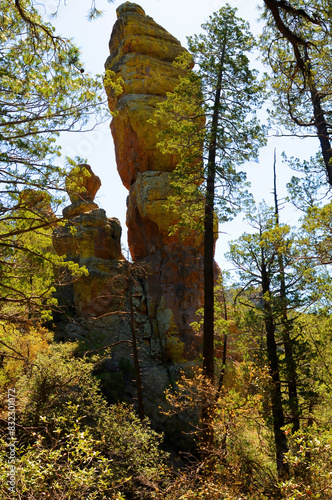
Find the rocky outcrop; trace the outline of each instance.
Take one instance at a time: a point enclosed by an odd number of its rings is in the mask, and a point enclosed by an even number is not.
[[[85,164],[80,164],[72,170],[72,172],[66,177],[65,184],[68,195],[72,204],[64,209],[63,214],[65,218],[69,219],[75,216],[89,211],[98,208],[98,205],[94,203],[95,196],[101,185],[100,178],[94,174],[90,166]]]
[[[156,147],[158,130],[150,125],[148,120],[153,117],[155,109],[157,103],[166,96],[166,92],[172,91],[177,83],[178,77],[181,72],[172,65],[173,60],[184,51],[179,42],[151,18],[146,16],[142,8],[135,4],[127,2],[117,9],[118,20],[114,25],[109,45],[110,55],[105,64],[106,71],[113,71],[117,78],[121,77],[123,81],[123,92],[115,96],[112,88],[106,87],[109,98],[109,106],[111,110],[117,112],[112,121],[111,128],[114,140],[118,171],[123,183],[128,189],[136,181],[138,174],[147,170],[168,172],[174,168],[177,160],[160,154]]]
[[[148,313],[144,269],[129,262],[122,256],[120,244],[121,228],[118,220],[107,218],[105,212],[94,203],[94,198],[99,181],[88,165],[79,165],[74,171],[78,181],[76,187],[71,173],[66,183],[72,204],[63,210],[65,222],[59,224],[54,232],[53,245],[57,253],[87,269],[88,273],[76,280],[70,279],[70,283],[58,290],[58,299],[66,304],[67,313],[56,320],[56,339],[61,341],[70,340],[84,340],[85,346],[93,350],[105,346],[112,346],[111,354],[101,368],[101,375],[105,381],[104,388],[109,397],[132,402],[136,397],[135,379],[137,378],[132,361],[133,330],[136,334],[139,353],[140,372],[144,389],[144,403],[146,412],[157,423],[164,418],[158,411],[163,392],[178,375],[183,357],[183,346],[179,340],[159,335]],[[159,322],[170,324],[171,318],[167,309],[160,309],[158,315]]]
[[[164,205],[171,192],[169,177],[177,162],[177,157],[161,154],[157,146],[158,128],[151,125],[148,120],[153,117],[157,103],[164,99],[167,92],[174,89],[182,72],[172,64],[175,58],[185,50],[177,40],[151,18],[136,4],[126,2],[117,9],[118,18],[114,26],[109,44],[110,54],[105,66],[107,71],[114,76],[115,81],[122,79],[122,93],[115,93],[112,85],[106,86],[111,111],[115,112],[111,125],[114,140],[118,171],[123,183],[129,190],[127,218],[129,248],[134,262],[143,265],[146,271],[145,291],[147,298],[147,312],[152,325],[153,334],[166,340],[175,335],[183,345],[184,358],[192,359],[196,351],[197,343],[190,326],[202,301],[202,241],[194,236],[187,236],[179,242],[179,236],[169,236],[170,227],[177,221],[176,215],[164,210]]]
[[[121,252],[121,226],[117,218],[107,218],[104,210],[99,208],[94,201],[95,195],[101,184],[99,178],[92,171],[90,165],[79,165],[66,180],[66,185],[72,204],[63,210],[63,216],[67,221],[64,225],[60,225],[54,233],[53,245],[57,253],[71,261],[78,263],[81,267],[85,266],[89,274],[82,279],[76,280],[72,283],[74,306],[77,314],[86,317],[97,317],[115,310],[122,310],[119,300],[124,294],[124,286],[120,279],[128,265]]]
[[[63,212],[66,223],[55,230],[54,247],[59,254],[87,268],[89,274],[67,286],[67,301],[71,306],[71,318],[58,326],[58,338],[85,338],[93,349],[102,345],[115,346],[103,367],[106,385],[111,392],[116,385],[117,397],[122,400],[125,394],[131,400],[136,397],[132,359],[133,331],[136,335],[146,413],[159,425],[163,418],[157,407],[162,404],[163,392],[179,375],[180,371],[192,366],[201,350],[201,337],[193,332],[190,324],[197,319],[195,313],[202,304],[202,238],[195,235],[170,235],[170,227],[177,222],[177,215],[164,209],[164,204],[171,193],[170,174],[178,162],[174,156],[161,154],[157,147],[157,129],[149,123],[158,102],[165,99],[166,93],[174,89],[181,71],[173,66],[174,59],[185,50],[175,38],[144,13],[138,5],[127,2],[117,9],[118,16],[110,40],[110,56],[106,62],[107,82],[112,78],[118,83],[122,81],[121,93],[110,84],[106,86],[110,109],[114,114],[111,126],[115,147],[118,170],[123,183],[129,191],[127,210],[128,240],[133,263],[126,261],[122,255],[120,242],[121,228],[117,219],[107,218],[105,212],[94,201],[100,182],[88,165],[80,165],[71,173],[65,183],[72,203]]]

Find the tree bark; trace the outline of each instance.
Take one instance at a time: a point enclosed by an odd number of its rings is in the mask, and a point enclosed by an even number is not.
[[[219,378],[217,397],[218,397],[220,393],[223,386],[225,370],[226,370],[227,348],[227,343],[228,337],[226,333],[224,334],[223,345],[223,350],[222,367],[221,372]],[[225,321],[228,321],[227,308],[224,286],[222,284],[222,298],[224,309],[224,317]]]
[[[292,432],[297,432],[300,427],[299,406],[297,388],[297,381],[296,364],[293,352],[293,343],[291,337],[292,325],[288,317],[286,283],[285,276],[284,261],[283,257],[280,253],[278,256],[279,277],[280,287],[280,306],[283,342],[285,350],[285,358],[287,378],[288,392],[291,422],[292,426]],[[279,226],[279,213],[277,192],[276,179],[276,149],[274,152],[274,195],[275,211],[276,225]]]
[[[287,478],[289,474],[289,468],[284,456],[288,451],[288,447],[286,435],[282,429],[285,424],[280,381],[280,374],[279,365],[275,335],[275,327],[272,310],[269,297],[270,291],[270,282],[264,256],[263,248],[261,251],[262,267],[261,275],[262,279],[263,307],[265,327],[266,331],[267,351],[270,375],[272,380],[271,398],[273,426],[276,450],[276,462],[279,479]]]
[[[203,339],[203,371],[205,376],[212,382],[214,381],[214,207],[215,185],[216,167],[217,145],[217,137],[219,114],[219,110],[221,98],[221,85],[223,73],[223,66],[226,48],[226,43],[224,43],[220,64],[220,68],[218,76],[213,109],[213,115],[211,127],[211,136],[209,146],[205,203],[204,228],[204,316]]]
[[[133,290],[134,278],[132,274],[132,270],[129,268],[129,292],[130,314],[130,322],[131,326],[132,342],[133,358],[135,370],[136,378],[137,397],[138,407],[138,413],[141,421],[144,422],[145,417],[141,376],[137,345],[136,328],[134,312],[133,305]]]
[[[324,113],[322,109],[320,95],[313,82],[312,82],[310,86],[310,92],[314,115],[315,121],[315,125],[324,161],[328,179],[329,184],[332,186],[332,163],[331,165],[332,155],[331,144],[327,127],[327,123],[324,117]]]
[[[204,229],[204,313],[203,340],[203,373],[210,383],[214,384],[214,206],[215,186],[218,126],[220,101],[221,101],[221,85],[223,74],[223,68],[226,49],[226,39],[227,35],[225,32],[224,42],[222,50],[215,94],[211,127],[211,134],[209,145],[205,202]],[[207,400],[203,401],[202,410],[203,438],[204,444],[208,447],[212,447],[213,443],[213,427],[212,423],[213,415],[213,402]]]

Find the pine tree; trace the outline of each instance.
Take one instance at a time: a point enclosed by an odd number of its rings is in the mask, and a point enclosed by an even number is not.
[[[196,229],[204,235],[204,260],[203,265],[204,283],[203,360],[203,372],[209,383],[214,383],[214,247],[217,236],[216,214],[222,220],[228,220],[241,206],[239,191],[245,187],[245,173],[237,171],[237,167],[249,159],[257,157],[259,146],[264,143],[263,134],[255,115],[256,108],[260,100],[262,90],[257,82],[256,73],[250,69],[247,54],[255,45],[247,23],[236,17],[236,10],[227,5],[209,17],[209,21],[203,25],[204,33],[188,38],[188,46],[197,67],[195,72],[189,69],[193,61],[186,55],[177,63],[188,71],[186,76],[180,77],[179,84],[159,107],[155,122],[167,125],[160,134],[160,145],[163,152],[173,154],[180,160],[173,174],[173,186],[175,193],[171,198],[169,208],[181,212],[180,221],[186,226],[188,222],[191,230]],[[212,424],[213,404],[207,399],[202,405],[203,440],[209,449],[213,443],[213,433]]]
[[[264,144],[263,134],[255,115],[263,91],[257,82],[256,72],[250,69],[249,60],[246,54],[253,48],[255,44],[247,23],[236,17],[236,10],[227,5],[217,12],[203,25],[204,33],[188,38],[188,46],[197,67],[195,71],[189,70],[186,76],[180,78],[178,86],[160,106],[156,114],[156,121],[166,125],[160,135],[160,146],[163,152],[173,154],[179,159],[178,166],[173,173],[172,182],[174,193],[170,198],[168,208],[179,212],[180,225],[204,232],[204,339],[203,344],[204,372],[211,381],[214,377],[214,278],[213,265],[214,244],[217,236],[216,232],[215,213],[221,221],[229,220],[239,208],[246,187],[244,174],[236,168],[251,158],[257,158],[259,146]],[[192,60],[185,56],[177,63],[187,70]]]
[[[84,73],[78,48],[70,41],[57,36],[53,27],[42,19],[29,1],[18,0],[14,3],[8,0],[4,0],[1,5],[0,22],[0,212],[1,307],[5,306],[4,318],[17,317],[18,310],[25,311],[50,296],[49,270],[58,259],[49,252],[51,233],[54,222],[52,214],[61,200],[61,191],[66,171],[59,161],[60,149],[55,140],[62,130],[81,130],[87,123],[91,114],[97,119],[101,116],[102,88],[101,82]],[[50,208],[40,210],[35,208],[40,204],[40,195]],[[37,278],[37,261],[40,265],[40,273],[46,272],[46,276]],[[13,307],[15,302],[20,305],[16,313]],[[30,278],[35,285],[39,278],[39,285],[31,287]]]
[[[267,21],[262,38],[262,46],[265,60],[272,69],[272,74],[269,80],[271,86],[275,93],[275,110],[273,114],[277,121],[282,123],[295,133],[300,129],[305,134],[312,134],[312,128],[318,138],[328,181],[332,186],[331,145],[331,123],[329,118],[331,110],[331,89],[332,75],[329,65],[331,58],[331,2],[327,0],[320,1],[298,0],[287,1],[283,0],[264,0],[266,8],[264,15]]]
[[[283,429],[286,422],[281,380],[281,363],[278,351],[278,330],[284,313],[283,302],[286,298],[286,289],[288,294],[294,293],[293,286],[299,281],[293,270],[291,254],[294,258],[294,236],[287,225],[276,224],[275,209],[269,209],[262,203],[256,214],[253,209],[248,217],[249,223],[257,230],[252,234],[244,234],[230,246],[229,258],[237,268],[240,277],[241,293],[251,286],[259,295],[259,311],[262,315],[265,327],[265,337],[267,358],[271,380],[270,394],[277,469],[279,477],[284,477],[288,475],[289,471],[285,456],[288,451],[287,437]],[[294,300],[293,307],[299,306],[299,298],[295,293]],[[287,296],[287,307],[290,302],[289,296]],[[252,300],[257,302],[256,295]]]

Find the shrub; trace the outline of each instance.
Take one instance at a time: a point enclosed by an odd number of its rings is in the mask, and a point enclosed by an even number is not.
[[[280,487],[284,498],[288,500],[312,499],[329,500],[332,498],[332,435],[326,431],[313,426],[305,431],[300,431],[295,434],[290,439],[291,448],[287,456],[288,461],[293,471],[291,479],[282,483]]]
[[[39,354],[30,373],[21,375],[15,386],[18,401],[17,420],[17,431],[16,490],[18,497],[26,500],[55,499],[105,499],[120,500],[128,498],[151,499],[165,473],[165,456],[159,449],[160,437],[151,430],[147,422],[142,423],[130,407],[122,404],[108,406],[100,392],[98,383],[91,375],[94,363],[75,356],[76,344],[51,345],[49,352]],[[1,500],[14,498],[7,488],[7,479],[9,468],[7,461],[6,427],[2,424],[2,436],[0,461]]]

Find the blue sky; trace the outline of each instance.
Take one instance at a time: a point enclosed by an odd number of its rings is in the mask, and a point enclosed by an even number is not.
[[[90,133],[67,134],[61,138],[65,155],[86,157],[93,170],[101,178],[102,186],[96,200],[100,207],[105,209],[108,216],[120,218],[123,230],[123,243],[126,247],[126,232],[125,219],[127,190],[123,187],[117,172],[112,138],[109,128],[110,119]],[[97,5],[105,11],[102,18],[89,22],[86,16],[92,0],[67,0],[67,5],[60,7],[57,18],[52,22],[61,34],[72,39],[80,47],[85,68],[90,73],[103,73],[104,63],[108,55],[108,42],[116,17],[116,7],[124,2],[118,1],[110,4],[105,0],[97,0]],[[262,148],[259,163],[250,162],[245,169],[252,184],[252,190],[257,203],[264,197],[267,203],[272,203],[273,174],[272,169],[274,148],[277,147],[278,181],[279,197],[285,196],[285,185],[291,174],[280,158],[281,151],[285,151],[289,155],[307,158],[315,154],[318,144],[316,138],[304,141],[297,138],[283,138],[271,137],[266,147]],[[215,0],[142,0],[137,2],[145,12],[177,38],[186,46],[186,37],[199,32],[201,24],[205,22],[211,14],[227,2]],[[227,241],[236,238],[244,231],[249,229],[238,219],[220,227],[220,235],[216,253],[216,259],[222,268],[228,267],[222,255],[227,249]],[[245,0],[234,0],[227,3],[238,8],[238,15],[250,22],[252,32],[258,35],[262,26],[257,21],[260,12],[255,8],[256,2]],[[46,15],[55,10],[59,0],[47,0]],[[292,222],[294,216],[289,210],[281,214],[285,222]]]

